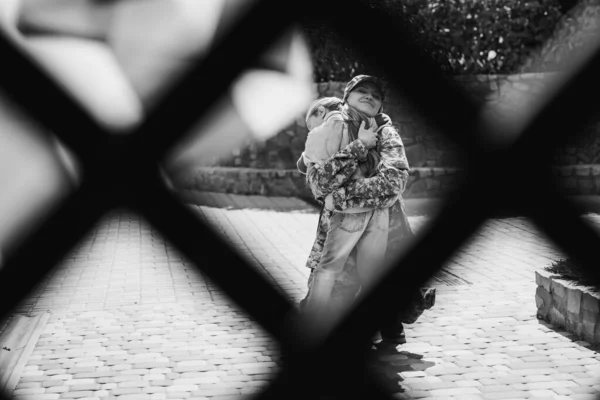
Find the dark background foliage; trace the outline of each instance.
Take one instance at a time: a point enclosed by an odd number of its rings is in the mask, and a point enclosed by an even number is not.
[[[413,38],[444,72],[452,75],[467,74],[508,74],[522,72],[538,72],[558,70],[565,53],[582,46],[582,42],[592,32],[597,34],[598,0],[583,0],[588,10],[583,13],[576,0],[364,0],[365,4],[404,21]],[[360,60],[355,49],[322,21],[314,20],[304,22],[303,28],[313,55],[315,82],[347,81],[357,73],[371,73],[369,66]],[[390,51],[394,53],[393,38],[380,38],[390,43]],[[587,36],[576,27],[587,27]],[[356,25],[359,29],[362,23],[357,19]],[[571,29],[560,29],[569,24]]]
[[[580,267],[581,263],[574,258],[570,257],[565,259],[561,259],[552,263],[550,266],[543,268],[552,274],[554,278],[566,280],[598,291],[600,288],[597,281],[584,269]]]

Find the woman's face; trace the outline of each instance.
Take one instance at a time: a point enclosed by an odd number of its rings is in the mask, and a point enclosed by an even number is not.
[[[363,112],[372,118],[380,111],[382,104],[382,97],[376,85],[370,82],[365,82],[356,86],[349,94],[347,100],[348,105]]]

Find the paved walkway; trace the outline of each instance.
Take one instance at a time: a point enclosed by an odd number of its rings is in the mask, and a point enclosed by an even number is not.
[[[267,383],[277,369],[278,348],[268,335],[234,306],[219,290],[135,214],[115,213],[104,220],[18,310],[31,315],[49,311],[50,317],[14,391],[15,399],[161,399],[237,399],[256,392]],[[536,320],[534,272],[562,256],[524,217],[489,220],[446,266],[445,272],[432,282],[438,289],[436,305],[412,325],[407,325],[408,343],[391,352],[379,354],[372,367],[379,369],[382,382],[401,398],[408,396],[431,399],[510,399],[514,398],[591,399],[600,391],[600,356],[589,345]],[[299,199],[206,195],[206,206],[192,206],[199,217],[208,221],[258,268],[283,288],[296,301],[305,295],[308,270],[303,266],[314,237],[318,216],[316,210]],[[430,220],[426,217],[410,217],[417,234]],[[600,223],[599,216],[589,215],[591,222]]]

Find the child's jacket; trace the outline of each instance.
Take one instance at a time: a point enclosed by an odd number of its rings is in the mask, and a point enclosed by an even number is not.
[[[305,150],[303,154],[305,164],[310,164],[327,159],[349,144],[349,138],[347,126],[344,122],[341,112],[337,111],[331,111],[325,117],[325,121],[320,125],[311,130],[308,135],[305,145]]]

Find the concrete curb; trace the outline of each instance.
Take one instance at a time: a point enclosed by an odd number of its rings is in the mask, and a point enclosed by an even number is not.
[[[0,391],[10,396],[15,389],[21,377],[24,368],[50,316],[50,312],[31,317],[20,315],[14,315],[9,322],[6,328],[0,336]]]

